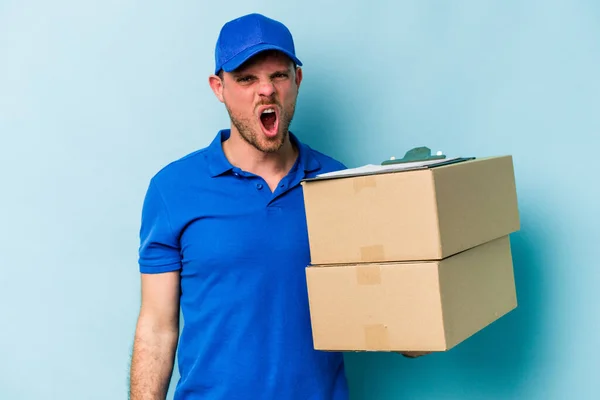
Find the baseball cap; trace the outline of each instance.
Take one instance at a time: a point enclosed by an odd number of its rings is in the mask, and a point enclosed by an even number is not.
[[[296,56],[293,38],[288,28],[280,22],[257,13],[252,13],[227,22],[221,29],[215,48],[215,75],[222,69],[227,72],[233,71],[249,59],[259,53],[268,50],[277,50],[287,55],[299,66],[303,65]]]

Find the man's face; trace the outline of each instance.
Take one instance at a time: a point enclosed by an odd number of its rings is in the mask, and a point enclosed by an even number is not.
[[[288,138],[288,129],[294,115],[298,90],[302,77],[302,72],[300,68],[295,69],[293,63],[283,54],[277,52],[261,53],[232,73],[222,73],[223,80],[211,76],[211,86],[219,99],[225,104],[233,125],[244,140],[262,152],[269,153],[279,150]]]

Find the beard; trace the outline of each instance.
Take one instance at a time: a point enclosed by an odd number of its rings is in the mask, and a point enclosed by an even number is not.
[[[288,138],[289,133],[288,131],[292,121],[295,111],[295,102],[289,105],[287,109],[282,108],[278,102],[266,102],[258,105],[267,104],[274,104],[280,107],[281,112],[279,116],[278,127],[278,131],[276,136],[272,138],[268,138],[263,134],[260,126],[261,122],[256,119],[254,115],[250,118],[245,118],[233,112],[227,103],[224,103],[232,123],[235,127],[244,141],[263,153],[274,153],[280,150]]]

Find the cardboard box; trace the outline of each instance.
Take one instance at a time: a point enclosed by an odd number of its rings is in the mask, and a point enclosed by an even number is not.
[[[450,349],[515,308],[517,302],[509,238],[505,236],[439,261],[407,262],[339,265],[313,265],[306,268],[314,346],[316,350],[339,351],[444,351]]]
[[[520,226],[512,156],[483,158],[430,168],[345,177],[308,179],[302,182],[312,264],[323,264],[425,260],[439,260],[519,230]]]

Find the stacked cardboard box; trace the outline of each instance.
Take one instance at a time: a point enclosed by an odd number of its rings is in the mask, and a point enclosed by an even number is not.
[[[520,228],[512,156],[499,156],[428,166],[424,168],[365,173],[348,171],[349,175],[324,176],[304,181],[303,188],[311,254],[311,262],[306,271],[314,345],[315,349],[334,351],[445,351],[457,345],[515,308],[517,303],[509,235]]]

